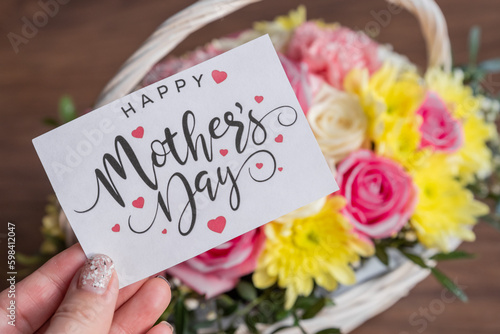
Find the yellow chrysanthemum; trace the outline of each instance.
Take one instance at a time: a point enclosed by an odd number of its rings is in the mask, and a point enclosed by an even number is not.
[[[463,123],[464,139],[464,143],[462,147],[451,159],[459,159],[458,168],[458,174],[464,182],[469,183],[473,181],[473,174],[477,175],[479,178],[483,178],[491,174],[492,168],[492,153],[485,143],[494,139],[497,135],[495,125],[486,123],[483,119],[475,115],[470,117]]]
[[[394,159],[409,168],[420,143],[420,135],[419,128],[421,120],[415,112],[424,98],[425,90],[417,73],[411,69],[404,69],[386,63],[369,78],[367,70],[353,69],[346,78],[344,84],[346,91],[359,95],[364,110],[368,117],[369,121],[368,137],[375,142],[375,149],[378,154]]]
[[[490,174],[492,169],[492,159],[491,152],[486,145],[487,141],[497,138],[497,134],[494,124],[488,124],[479,114],[481,103],[481,98],[474,96],[471,88],[463,84],[463,74],[460,72],[446,73],[439,69],[430,69],[426,74],[425,80],[430,90],[436,92],[445,102],[452,115],[458,119],[462,124],[464,136],[464,144],[457,152],[449,156],[447,160],[450,166],[459,178],[466,183],[472,183],[475,175],[482,178]]]
[[[276,17],[273,21],[261,21],[253,23],[253,29],[259,32],[266,33],[273,31],[279,30],[292,31],[306,21],[306,6],[300,6],[295,10],[288,11],[288,15],[284,15]]]
[[[300,5],[296,10],[290,10],[287,17],[286,15],[283,16],[279,16],[275,18],[275,22],[281,25],[284,29],[289,30],[293,30],[297,27],[299,26],[306,21],[306,8],[304,5]]]
[[[277,50],[283,50],[287,44],[291,37],[295,28],[299,26],[306,21],[306,10],[305,6],[300,6],[295,10],[289,11],[288,15],[280,16],[276,17],[274,21],[261,21],[253,23],[253,30],[249,31],[247,36],[245,38],[253,39],[262,34],[269,34],[270,37],[274,45]]]
[[[413,179],[419,190],[419,199],[414,214],[411,219],[411,223],[417,234],[419,241],[428,248],[436,247],[445,252],[450,251],[450,238],[457,238],[467,241],[473,241],[475,236],[471,228],[476,222],[478,216],[488,213],[488,206],[474,199],[472,193],[464,187],[452,174],[443,155],[431,155],[424,166],[412,172]]]
[[[266,288],[277,282],[281,288],[286,288],[286,299],[285,308],[290,310],[299,295],[307,296],[313,291],[314,282],[330,291],[336,288],[338,283],[347,284],[355,284],[355,274],[349,264],[359,261],[359,256],[370,256],[374,253],[373,245],[360,239],[353,231],[352,226],[344,216],[339,212],[345,204],[345,198],[338,196],[328,198],[321,211],[308,217],[294,219],[290,224],[272,222],[264,227],[267,238],[265,248],[258,260],[257,267],[253,275],[253,282],[257,288]]]
[[[459,71],[448,73],[438,68],[430,68],[425,75],[425,80],[430,90],[436,92],[443,100],[454,117],[460,119],[466,119],[472,115],[476,115],[480,109],[481,103],[481,98],[474,96],[471,87],[463,85],[463,73]]]

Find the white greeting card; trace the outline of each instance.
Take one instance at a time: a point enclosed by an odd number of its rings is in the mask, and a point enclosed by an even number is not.
[[[114,260],[122,287],[175,265],[333,192],[338,188],[301,109],[268,36],[263,36],[203,63],[130,94],[34,139],[33,143],[62,207],[86,254],[104,253]]]

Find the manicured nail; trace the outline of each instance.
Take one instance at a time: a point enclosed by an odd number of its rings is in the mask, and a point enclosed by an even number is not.
[[[172,325],[166,321],[161,321],[162,324],[164,324],[170,328],[171,332],[171,333],[175,333],[175,331]]]
[[[157,275],[156,278],[158,278],[162,279],[168,284],[170,288],[172,288],[171,284],[165,277],[161,275]]]
[[[79,287],[84,290],[99,294],[103,294],[106,290],[113,273],[114,265],[113,261],[107,255],[98,254],[86,260],[86,262],[80,274]]]

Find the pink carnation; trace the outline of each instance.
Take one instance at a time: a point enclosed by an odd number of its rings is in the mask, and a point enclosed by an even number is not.
[[[311,72],[322,75],[329,84],[338,89],[343,89],[343,84],[344,78],[352,68],[367,68],[370,74],[377,70],[381,66],[377,55],[378,45],[363,33],[359,32],[355,32],[347,28],[329,29],[319,28],[315,22],[306,22],[295,30],[294,34],[290,42],[287,55],[292,59],[297,61],[301,61],[307,64]]]
[[[193,258],[177,265],[167,270],[167,273],[178,278],[185,284],[208,299],[230,290],[235,287],[240,277],[248,274],[254,271],[258,256],[263,248],[265,239],[265,235],[261,229],[255,229]]]
[[[417,199],[417,191],[410,176],[394,161],[387,158],[377,156],[369,150],[359,150],[352,153],[338,165],[338,181],[341,193],[346,199],[347,204],[343,212],[358,232],[372,238],[386,238],[401,230],[413,213]]]
[[[142,85],[144,87],[191,67],[216,56],[223,52],[210,45],[203,48],[199,48],[187,54],[183,57],[170,57],[167,59],[156,64],[146,75],[143,80]]]
[[[451,114],[444,103],[437,94],[433,92],[429,92],[424,101],[417,111],[417,114],[421,115],[423,121],[420,127],[420,131],[422,136],[420,146],[423,147],[430,147],[440,151],[449,152],[453,152],[459,149],[463,142],[463,134],[461,124],[451,116]]]
[[[310,82],[311,82],[311,78],[306,64],[298,62],[293,61],[281,54],[279,54],[279,57],[288,79],[295,93],[301,107],[306,114],[312,102],[312,94]]]

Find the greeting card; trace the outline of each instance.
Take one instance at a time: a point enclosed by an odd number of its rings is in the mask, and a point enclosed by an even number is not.
[[[184,261],[337,190],[337,186],[290,85],[269,37],[263,36],[212,59],[128,95],[34,139],[33,143],[62,207],[86,254],[104,253],[114,260],[122,287]]]

